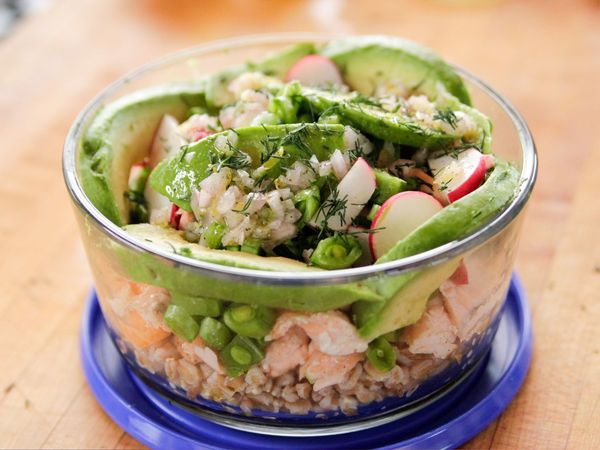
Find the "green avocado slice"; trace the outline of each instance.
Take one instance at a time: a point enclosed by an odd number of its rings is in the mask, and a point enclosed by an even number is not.
[[[437,148],[445,146],[461,137],[429,128],[421,126],[400,114],[387,111],[366,97],[358,97],[353,94],[335,94],[330,92],[313,89],[304,89],[302,94],[308,103],[310,109],[315,110],[320,113],[325,112],[339,114],[354,127],[359,130],[370,134],[383,140],[415,147]]]
[[[115,255],[121,266],[128,276],[135,281],[163,287],[180,296],[201,297],[270,307],[304,311],[324,311],[339,308],[359,300],[369,302],[382,300],[381,296],[360,282],[340,285],[322,286],[308,284],[304,286],[267,286],[230,280],[224,281],[216,280],[214,275],[208,274],[204,275],[201,271],[193,272],[145,253],[140,253],[124,247],[115,245]],[[209,249],[185,240],[181,232],[170,228],[147,224],[125,225],[124,230],[131,236],[158,250],[173,252],[183,256],[207,262],[234,267],[269,271],[302,272],[321,272],[321,269],[315,268],[294,260],[280,257],[263,257],[246,253]]]
[[[467,105],[471,104],[469,93],[463,81],[453,68],[431,50],[411,41],[398,38],[379,36],[359,36],[335,40],[327,44],[320,50],[321,54],[333,60],[342,72],[344,80],[351,88],[367,95],[372,95],[379,84],[401,84],[407,91],[426,94],[429,98],[436,98],[438,94],[438,82],[451,94]]]
[[[84,191],[94,205],[109,219],[117,225],[122,225],[128,222],[129,212],[124,196],[127,186],[130,167],[134,163],[143,159],[148,154],[155,130],[164,114],[170,114],[180,120],[184,117],[189,107],[204,105],[204,95],[199,85],[177,85],[160,87],[143,90],[124,97],[110,104],[100,111],[87,130],[81,144],[79,164],[80,176]]]
[[[407,281],[405,285],[388,301],[384,303],[378,303],[379,308],[369,308],[366,302],[356,302],[353,306],[353,318],[359,329],[360,336],[369,341],[387,333],[413,324],[418,321],[425,311],[429,297],[437,290],[439,286],[453,274],[460,262],[460,257],[453,260],[436,266],[419,271],[418,275]]]
[[[313,43],[300,43],[284,49],[267,57],[263,60],[258,62],[247,62],[244,64],[240,64],[208,77],[206,81],[206,98],[209,106],[218,108],[234,102],[233,94],[227,90],[228,83],[242,73],[248,71],[257,71],[276,78],[283,79],[291,67],[302,57],[317,52]]]
[[[304,124],[255,126],[226,131],[209,136],[192,145],[183,148],[179,154],[168,160],[161,162],[150,175],[150,183],[155,190],[164,195],[184,210],[190,211],[190,200],[193,189],[212,172],[213,165],[249,169],[254,169],[262,165],[269,168],[269,174],[273,179],[278,175],[284,165],[290,165],[298,159],[308,159],[314,154],[320,160],[327,159],[335,149],[344,149],[344,125]],[[283,154],[274,154],[283,147]]]
[[[377,260],[376,264],[393,261],[427,251],[458,239],[481,227],[497,214],[513,199],[519,183],[519,171],[511,165],[496,158],[496,166],[484,184],[472,193],[447,206],[403,239]],[[439,272],[431,269],[410,272],[391,277],[387,277],[374,280],[368,280],[366,284],[383,296],[388,301],[370,304],[358,302],[354,305],[354,315],[362,337],[372,339],[390,331],[389,324],[401,323],[400,319],[389,317],[393,311],[404,314],[402,304],[410,297],[413,305],[421,304],[423,313],[426,302],[419,302],[418,298],[427,298],[452,272],[438,283],[417,281],[422,277],[434,277],[434,275],[426,275],[427,271],[431,270],[433,274],[446,274],[440,267],[451,266],[449,262],[439,266]],[[423,286],[423,296],[403,294],[411,282],[413,286]],[[431,285],[431,290],[424,289]]]

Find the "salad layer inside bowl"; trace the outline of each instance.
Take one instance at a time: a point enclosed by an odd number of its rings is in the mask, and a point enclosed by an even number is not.
[[[373,402],[392,399],[396,408],[435,391],[464,373],[485,353],[510,277],[519,223],[511,218],[500,231],[475,247],[397,273],[383,272],[355,279],[335,276],[408,258],[449,245],[485,228],[513,203],[520,189],[521,171],[495,153],[491,120],[473,104],[464,79],[435,53],[407,40],[381,37],[351,37],[316,43],[299,42],[251,61],[241,61],[222,70],[174,83],[158,84],[126,95],[100,108],[81,134],[77,176],[84,193],[99,213],[126,232],[127,246],[82,214],[82,229],[103,312],[124,355],[139,369],[163,382],[165,387],[200,404],[253,414],[262,411],[301,415],[351,415]],[[302,283],[275,282],[278,275],[301,274]],[[194,270],[196,262],[222,270]],[[275,274],[262,280],[261,272]]]

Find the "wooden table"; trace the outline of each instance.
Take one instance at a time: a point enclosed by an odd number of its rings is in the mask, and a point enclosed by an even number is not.
[[[142,447],[114,424],[96,403],[82,376],[78,352],[78,330],[83,300],[92,282],[60,171],[61,145],[71,121],[93,94],[126,71],[173,50],[212,39],[257,32],[303,30],[397,34],[420,41],[484,78],[515,103],[529,121],[540,151],[541,172],[524,227],[517,266],[529,294],[535,334],[534,355],[527,382],[507,411],[466,448],[600,448],[600,87],[600,4],[596,1],[375,1],[262,1],[222,0],[215,2],[140,0],[121,1],[53,0],[39,12],[24,19],[0,45],[0,207],[0,448],[138,448]]]

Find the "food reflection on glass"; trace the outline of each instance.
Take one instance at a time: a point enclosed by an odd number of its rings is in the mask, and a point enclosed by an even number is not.
[[[420,254],[461,239],[484,227],[512,202],[520,186],[521,170],[494,153],[492,122],[472,104],[465,83],[450,65],[428,50],[405,40],[377,37],[353,37],[317,44],[299,43],[257,60],[238,64],[189,82],[157,86],[133,92],[105,106],[86,129],[80,148],[78,175],[87,197],[101,213],[149,251],[142,252],[106,239],[86,243],[103,313],[123,354],[136,366],[168,383],[175,393],[194,399],[210,400],[249,413],[256,410],[301,414],[340,411],[352,415],[360,406],[391,397],[409,397],[424,381],[453,367],[466,370],[478,341],[493,338],[492,324],[501,307],[511,273],[516,231],[511,226],[476,250],[394,274],[376,274],[347,282],[311,283],[310,277],[347,269],[376,266]],[[306,274],[301,285],[276,284],[253,277],[221,278],[228,269]],[[221,272],[190,270],[181,260],[221,265]],[[174,255],[170,262],[155,253]]]

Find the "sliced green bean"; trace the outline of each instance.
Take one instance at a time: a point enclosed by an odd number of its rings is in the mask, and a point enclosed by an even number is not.
[[[311,256],[310,261],[315,265],[322,268],[331,270],[347,268],[351,266],[359,259],[362,254],[362,249],[357,238],[348,234],[338,234],[320,241]]]
[[[261,241],[256,239],[246,239],[240,249],[240,251],[256,255],[260,255],[261,245]]]
[[[171,291],[171,303],[184,309],[189,315],[196,316],[218,317],[222,314],[224,307],[222,302],[218,299],[203,297],[192,297],[175,291]]]
[[[295,207],[303,214],[302,221],[306,223],[311,220],[316,213],[320,205],[320,192],[317,186],[312,186],[296,193],[293,199]]]
[[[396,355],[392,346],[384,337],[379,337],[370,343],[367,352],[367,357],[371,364],[378,370],[386,372],[392,369],[396,363]]]
[[[193,341],[195,339],[199,332],[200,327],[195,319],[183,308],[174,304],[170,304],[165,313],[164,320],[168,327],[179,337],[189,342]]]
[[[262,360],[264,356],[262,348],[261,342],[254,339],[242,336],[236,336],[220,351],[220,356],[227,375],[232,377],[236,377],[246,372],[252,365],[256,364]]]
[[[233,334],[227,326],[218,320],[210,317],[206,317],[201,321],[199,333],[200,337],[205,341],[208,346],[216,350],[220,350],[226,346],[233,338]]]
[[[379,169],[374,169],[377,186],[377,190],[375,200],[377,203],[381,204],[394,195],[400,192],[408,189],[408,183],[404,180],[389,174],[387,171]]]
[[[208,247],[212,249],[218,249],[222,248],[222,238],[226,231],[226,227],[224,224],[217,222],[212,222],[206,229],[203,234],[204,239]]]
[[[260,306],[248,305],[233,305],[226,310],[223,316],[223,320],[227,326],[237,333],[242,336],[257,338],[261,338],[267,335],[271,330],[276,319],[276,314],[272,309]]]
[[[367,216],[367,219],[372,222],[375,217],[381,206],[382,205],[376,204],[374,204],[370,210]]]

